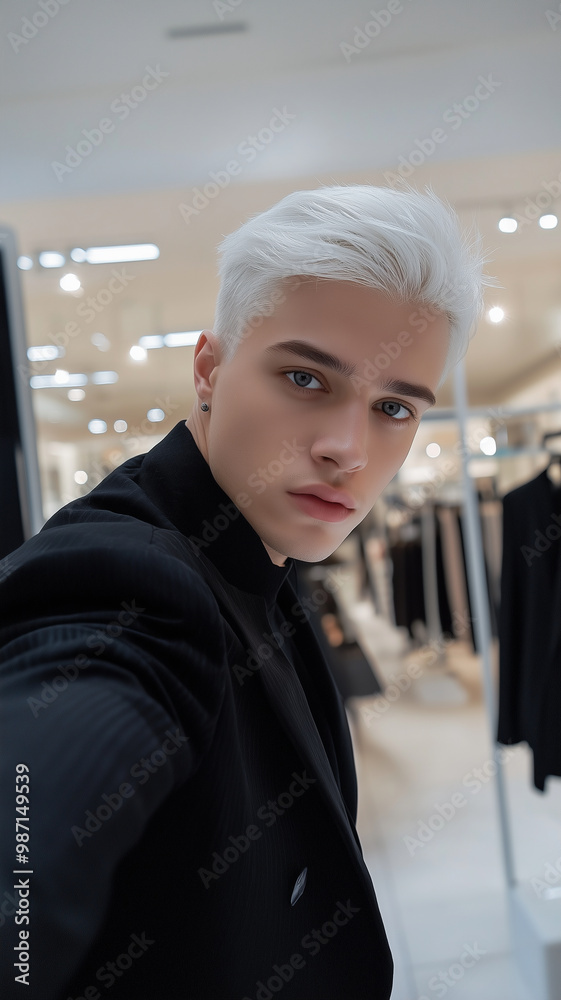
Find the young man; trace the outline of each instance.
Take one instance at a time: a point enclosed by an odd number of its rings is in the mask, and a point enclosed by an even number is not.
[[[0,632],[4,718],[2,802],[17,819],[19,838],[9,823],[4,830],[4,993],[35,998],[145,998],[149,1000],[268,1000],[279,992],[287,1000],[388,1000],[392,983],[392,958],[356,831],[357,782],[345,710],[309,623],[317,608],[300,600],[295,560],[318,561],[330,555],[366,514],[404,461],[422,417],[449,367],[463,354],[481,307],[483,260],[465,243],[453,213],[432,194],[351,185],[293,193],[225,239],[223,246],[215,331],[203,331],[195,348],[194,376],[197,401],[191,413],[147,454],[127,460],[86,497],[64,506],[35,536],[9,556],[0,588],[3,626]]]

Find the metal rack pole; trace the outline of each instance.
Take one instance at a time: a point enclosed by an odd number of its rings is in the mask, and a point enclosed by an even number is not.
[[[460,362],[454,369],[454,386],[455,406],[459,429],[462,463],[463,505],[463,521],[465,530],[468,585],[471,604],[475,611],[474,631],[482,659],[484,691],[496,767],[496,783],[501,838],[505,871],[508,887],[515,884],[515,878],[512,843],[506,800],[505,782],[501,762],[497,756],[500,749],[495,737],[497,716],[495,693],[492,674],[491,651],[492,636],[481,530],[476,490],[468,469],[469,457],[467,442],[467,419],[469,414],[464,363]]]

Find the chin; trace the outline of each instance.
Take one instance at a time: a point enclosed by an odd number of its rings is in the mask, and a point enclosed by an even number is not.
[[[332,541],[326,540],[322,543],[315,543],[302,539],[301,541],[290,544],[286,544],[283,549],[287,556],[301,561],[313,563],[320,562],[330,556],[342,542],[343,538]]]

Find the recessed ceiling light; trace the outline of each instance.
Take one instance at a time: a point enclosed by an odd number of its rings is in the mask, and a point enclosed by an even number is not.
[[[493,323],[499,323],[504,319],[505,315],[504,310],[500,307],[496,306],[489,309],[487,315],[489,320]]]
[[[90,338],[91,343],[95,346],[101,351],[105,352],[111,349],[111,343],[105,335],[101,332],[94,332]]]
[[[41,266],[45,268],[53,268],[62,267],[64,264],[66,259],[64,255],[56,251],[44,251],[39,253],[38,259]]]
[[[486,455],[491,456],[495,454],[497,449],[497,444],[495,439],[490,436],[485,436],[480,442],[479,446],[481,451]]]
[[[82,287],[80,281],[76,275],[71,273],[68,273],[60,279],[59,284],[61,288],[66,291],[76,291]]]
[[[544,229],[554,229],[558,224],[558,219],[556,215],[552,214],[547,214],[540,217],[539,222],[540,227]]]
[[[512,233],[516,231],[518,227],[518,224],[517,220],[509,216],[505,216],[499,220],[498,227],[501,232],[508,233]]]
[[[205,25],[180,27],[172,28],[167,31],[167,37],[173,39],[197,37],[220,34],[243,32],[247,31],[249,25],[245,22],[237,22],[231,21],[220,24],[213,23]],[[237,0],[238,4],[241,1]]]
[[[107,426],[106,422],[100,419],[91,419],[88,424],[88,430],[93,434],[101,434],[107,432]]]
[[[145,348],[138,345],[133,345],[130,349],[129,353],[131,358],[136,361],[140,361],[145,360],[147,356],[147,352]]]
[[[19,269],[26,270],[30,270],[33,266],[33,261],[31,257],[24,255],[22,255],[17,258],[17,265]]]
[[[164,347],[164,337],[161,335],[147,335],[140,337],[139,342],[140,346],[147,350],[160,348]]]
[[[81,373],[71,374],[60,369],[53,375],[40,375],[32,376],[29,381],[31,388],[37,388],[82,386],[87,384],[88,380],[87,375]]]
[[[37,362],[53,360],[58,357],[62,357],[65,353],[64,348],[53,345],[41,345],[27,348],[27,356],[29,360]]]
[[[119,378],[118,373],[113,371],[96,371],[89,377],[92,384],[102,385],[105,384],[112,384],[117,382]]]
[[[94,247],[90,247],[81,252],[85,254],[83,260],[88,263],[93,264],[115,263],[157,259],[160,253],[159,248],[154,243],[147,243],[143,244],[138,244]],[[71,251],[71,255],[77,251]]]
[[[168,347],[191,346],[196,344],[202,331],[189,331],[185,332],[169,333],[164,336],[165,345]]]

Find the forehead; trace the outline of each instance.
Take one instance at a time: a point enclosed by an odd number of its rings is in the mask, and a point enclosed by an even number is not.
[[[431,384],[437,384],[449,348],[449,323],[446,316],[414,299],[403,301],[390,296],[386,292],[353,282],[316,279],[306,279],[283,289],[272,314],[259,321],[254,330],[249,326],[245,351],[271,362],[281,363],[281,356],[285,356],[288,362],[298,356],[318,365],[324,365],[345,378],[359,377],[364,364],[384,354],[379,368],[391,366],[391,374],[409,379],[420,374]]]

